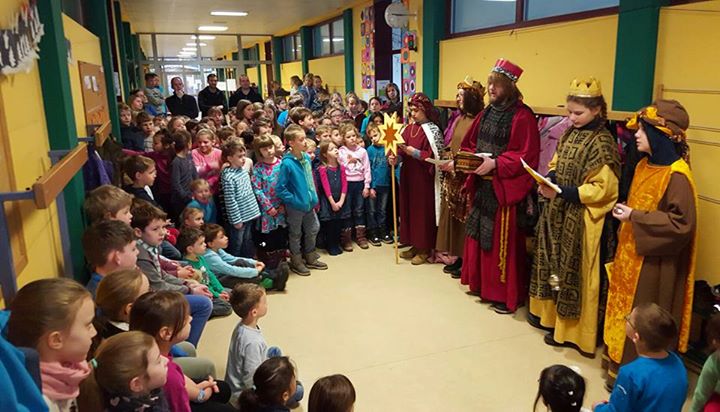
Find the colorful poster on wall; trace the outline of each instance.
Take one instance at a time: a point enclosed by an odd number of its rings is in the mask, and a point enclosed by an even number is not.
[[[361,37],[361,72],[362,88],[374,90],[375,84],[375,67],[374,44],[374,6],[369,6],[362,10],[361,15],[361,25],[360,29]]]
[[[409,97],[416,92],[416,62],[411,62],[403,65],[402,84],[402,92],[404,97]]]

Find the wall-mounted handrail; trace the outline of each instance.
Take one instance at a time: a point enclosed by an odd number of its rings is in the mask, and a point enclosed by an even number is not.
[[[72,270],[67,269],[71,262],[69,255],[69,239],[67,223],[64,218],[65,214],[65,204],[62,192],[71,179],[81,170],[88,158],[86,143],[80,143],[73,149],[68,151],[63,158],[54,164],[33,186],[32,190],[16,192],[0,192],[0,284],[5,305],[9,305],[17,291],[17,275],[13,260],[10,230],[8,226],[5,202],[27,200],[33,200],[37,209],[46,209],[55,201],[58,209],[59,223],[61,235],[65,269],[65,276],[72,276]],[[51,156],[57,155],[57,151],[52,151]]]

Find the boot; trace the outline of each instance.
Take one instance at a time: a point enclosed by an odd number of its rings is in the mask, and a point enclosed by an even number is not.
[[[292,255],[290,262],[290,269],[297,274],[301,276],[309,276],[311,273],[309,269],[308,269],[303,261],[302,256],[298,254],[299,255]]]
[[[352,240],[352,232],[351,234],[352,229],[350,228],[344,228],[341,232],[341,245],[343,250],[347,252],[351,252],[353,251]]]
[[[280,264],[285,262],[285,250],[279,250],[269,251],[265,250],[262,254],[258,251],[258,260],[266,264],[266,270],[273,270],[278,268]]]
[[[370,229],[368,232],[368,240],[371,245],[378,247],[382,245],[382,243],[379,234],[379,229],[375,228],[377,229]]]
[[[361,249],[366,249],[370,246],[368,246],[368,241],[366,237],[366,230],[365,226],[361,225],[359,225],[355,227],[356,235],[356,242]]]
[[[400,252],[400,257],[407,260],[413,259],[417,253],[417,250],[413,247],[411,247],[411,248],[402,252]]]
[[[328,265],[319,260],[319,254],[314,251],[305,255],[305,263],[308,268],[320,270],[324,270],[328,269]]]

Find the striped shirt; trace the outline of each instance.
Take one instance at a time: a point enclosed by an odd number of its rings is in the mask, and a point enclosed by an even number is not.
[[[230,224],[246,223],[260,216],[260,210],[253,189],[249,175],[244,169],[240,168],[227,167],[222,172],[221,177],[221,181],[227,217]]]

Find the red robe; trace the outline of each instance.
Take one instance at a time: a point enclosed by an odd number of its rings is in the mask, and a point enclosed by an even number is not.
[[[519,158],[523,158],[533,169],[538,167],[540,142],[536,119],[530,109],[518,102],[518,107],[512,121],[510,138],[505,152],[499,155],[496,160],[496,167],[491,173],[494,192],[497,198],[498,204],[493,231],[493,245],[490,251],[481,250],[479,240],[466,236],[461,277],[461,283],[468,286],[472,292],[479,292],[482,299],[506,304],[509,309],[515,311],[527,298],[528,274],[526,267],[526,256],[525,235],[517,226],[517,204],[525,199],[534,185],[533,179],[523,168]],[[480,113],[463,140],[461,147],[461,151],[476,152],[478,130],[483,114]],[[475,180],[481,177],[471,173],[466,184],[471,199],[474,199],[476,187]],[[503,221],[508,229],[503,233]]]
[[[400,192],[398,209],[400,217],[400,241],[405,244],[409,244],[428,253],[434,248],[437,231],[435,215],[435,190],[434,186],[435,166],[423,160],[433,157],[432,149],[424,130],[421,125],[409,124],[401,134],[407,145],[420,150],[420,159],[415,158],[398,151],[402,158],[402,166],[400,172]]]

